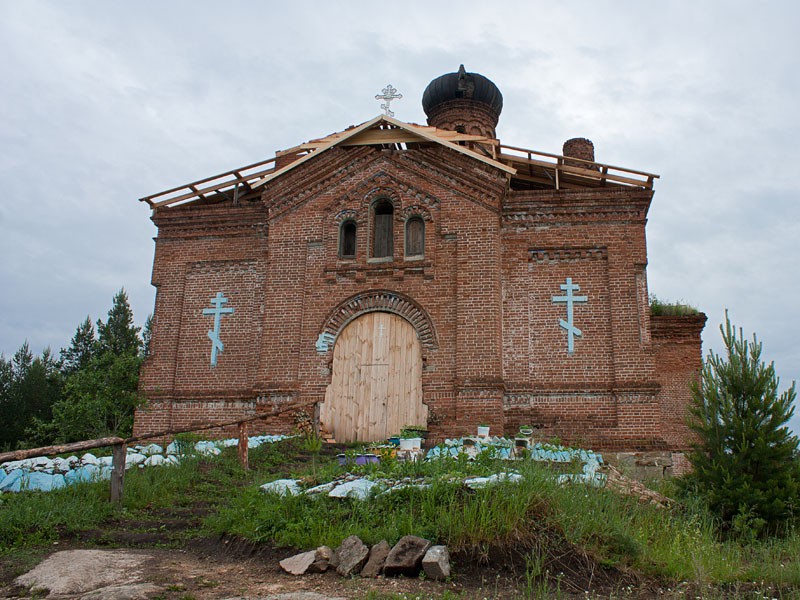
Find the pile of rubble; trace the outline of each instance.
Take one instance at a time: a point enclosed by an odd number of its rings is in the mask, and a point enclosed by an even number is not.
[[[499,437],[471,438],[448,439],[443,443],[429,450],[425,459],[456,458],[460,455],[465,455],[470,459],[474,459],[483,452],[491,452],[494,457],[507,460],[526,459],[551,464],[580,465],[581,473],[565,473],[558,475],[557,480],[561,483],[583,483],[603,488],[607,477],[601,470],[603,459],[601,455],[589,450],[565,447],[555,444],[536,442],[529,438],[512,439]]]
[[[333,569],[342,577],[360,576],[374,578],[380,575],[391,576],[404,575],[416,578],[422,570],[429,579],[444,580],[450,576],[450,556],[447,547],[442,545],[433,545],[429,540],[411,535],[402,537],[392,548],[385,539],[370,548],[356,536],[347,537],[335,551],[325,546],[284,559],[279,564],[284,571],[292,575],[303,575],[309,573],[321,573]]]
[[[303,494],[313,496],[325,495],[335,498],[350,498],[358,500],[365,500],[373,494],[379,495],[398,491],[402,489],[411,488],[425,489],[430,487],[430,481],[423,477],[415,478],[407,477],[398,479],[378,478],[374,479],[349,473],[345,473],[328,482],[306,489],[302,489],[302,480],[296,479],[279,479],[260,486],[261,491],[282,496],[291,496]],[[523,478],[519,473],[512,471],[507,471],[483,477],[467,477],[460,480],[463,485],[471,489],[479,489],[502,482],[517,482]]]

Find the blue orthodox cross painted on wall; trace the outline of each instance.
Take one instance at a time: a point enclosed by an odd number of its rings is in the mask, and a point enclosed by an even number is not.
[[[559,324],[561,328],[567,331],[568,337],[568,354],[574,354],[574,336],[582,337],[582,331],[574,325],[574,302],[588,302],[588,296],[576,296],[572,293],[580,291],[580,286],[572,283],[572,278],[566,277],[566,284],[561,284],[560,288],[567,293],[563,296],[552,296],[552,302],[557,303],[566,303],[567,311],[567,320],[560,319]]]
[[[215,307],[203,309],[203,315],[208,316],[214,316],[214,321],[213,330],[208,330],[208,336],[212,343],[211,358],[211,367],[217,366],[217,357],[224,349],[224,345],[220,338],[221,315],[226,314],[231,314],[235,311],[232,307],[225,308],[224,305],[230,300],[221,292],[217,292],[216,296],[211,299],[211,304]]]

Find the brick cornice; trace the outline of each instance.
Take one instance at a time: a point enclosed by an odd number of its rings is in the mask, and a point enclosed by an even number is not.
[[[503,209],[503,221],[505,225],[517,226],[576,224],[592,222],[622,222],[645,223],[653,192],[649,190],[627,189],[599,190],[556,190],[510,191],[504,200]]]
[[[707,320],[707,316],[703,313],[699,313],[694,315],[684,315],[680,316],[664,315],[651,315],[650,319],[651,327],[651,335],[654,341],[695,341],[699,339]]]
[[[172,238],[206,236],[210,235],[221,236],[255,235],[266,234],[267,228],[265,212],[261,203],[234,207],[230,201],[211,205],[196,203],[155,209],[151,219],[158,228],[158,238]]]

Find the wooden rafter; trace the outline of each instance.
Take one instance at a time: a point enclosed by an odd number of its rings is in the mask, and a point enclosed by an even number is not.
[[[233,190],[238,199],[241,188],[249,192],[284,174],[317,155],[336,146],[346,147],[372,145],[401,149],[415,143],[436,143],[501,170],[510,178],[558,189],[606,186],[637,187],[652,189],[656,174],[502,144],[496,139],[402,122],[383,114],[360,125],[277,152],[275,157],[266,160],[141,198],[153,209],[205,198],[210,194]],[[293,160],[279,169],[274,166],[276,159],[291,156]]]
[[[561,182],[565,175],[569,177],[574,181],[585,181],[588,186],[593,187],[597,185],[603,186],[608,184],[641,187],[647,189],[652,189],[654,181],[659,175],[638,170],[615,166],[549,153],[500,144],[498,160],[517,168],[519,179],[525,179],[519,175],[524,172],[532,173],[533,167],[538,167],[550,173],[557,189],[562,188]]]
[[[156,208],[180,203],[204,197],[211,193],[235,189],[238,185],[243,184],[248,191],[252,182],[258,180],[274,170],[275,167],[263,168],[275,162],[276,158],[272,158],[187,184],[166,190],[162,192],[141,198],[140,201],[148,203],[151,208]]]

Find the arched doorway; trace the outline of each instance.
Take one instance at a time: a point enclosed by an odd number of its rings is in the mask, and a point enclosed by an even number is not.
[[[340,442],[365,441],[379,441],[399,432],[404,425],[425,425],[427,421],[427,408],[422,402],[422,366],[421,345],[414,327],[404,318],[388,312],[370,312],[353,320],[341,331],[334,346],[332,376],[320,414],[322,425]]]

